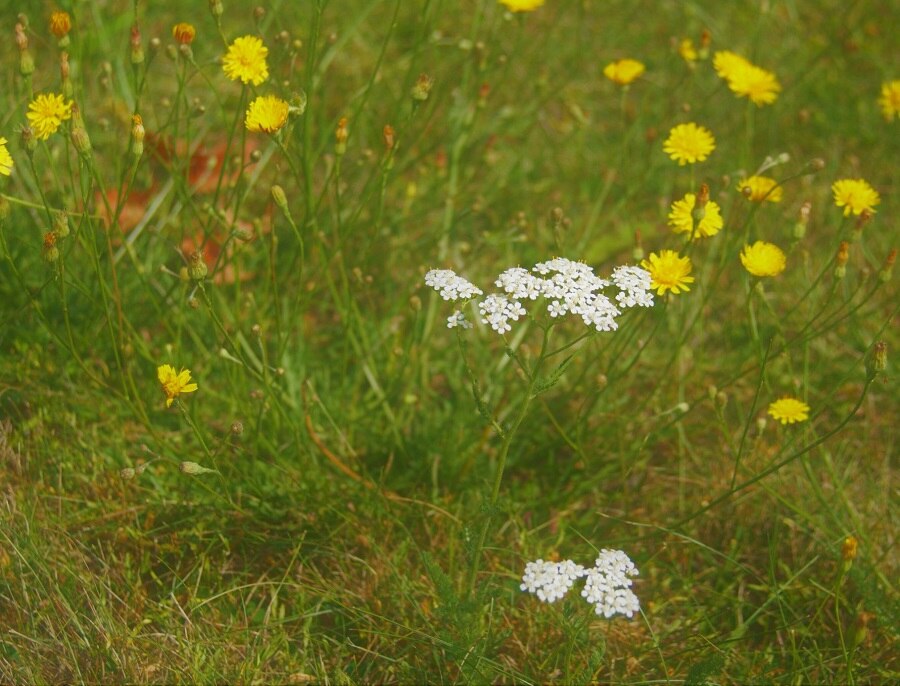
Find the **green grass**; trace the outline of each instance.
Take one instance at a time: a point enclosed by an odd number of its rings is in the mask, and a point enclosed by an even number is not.
[[[896,428],[899,415],[892,369],[871,370],[876,341],[896,355],[897,290],[881,272],[895,241],[897,122],[885,122],[877,102],[882,84],[900,74],[892,30],[900,15],[888,2],[599,3],[558,0],[528,15],[508,16],[494,0],[275,2],[259,17],[241,3],[225,1],[220,30],[204,3],[61,2],[72,15],[70,78],[93,152],[79,155],[68,122],[30,155],[19,139],[32,93],[60,91],[58,48],[46,25],[49,7],[27,7],[34,74],[23,78],[13,30],[21,6],[3,2],[1,130],[16,165],[0,182],[5,214],[0,230],[0,681],[20,683],[449,683],[891,683],[897,680]],[[423,284],[426,269],[452,268],[487,291],[500,271],[562,256],[590,263],[601,277],[636,258],[636,231],[644,254],[670,248],[692,257],[692,290],[622,316],[618,332],[589,335],[576,317],[552,326],[551,350],[575,344],[549,359],[540,353],[546,316],[521,319],[504,339],[482,325],[464,333],[443,326],[453,309]],[[518,589],[526,562],[557,557],[589,565],[601,548],[622,548],[636,564],[640,616],[603,619],[573,592],[550,606]],[[731,50],[776,73],[784,89],[774,104],[759,109],[731,93],[706,58],[690,70],[675,48],[709,29],[712,51]],[[705,182],[726,226],[713,237],[689,242],[666,227],[670,204]],[[270,80],[255,89],[226,80],[219,61],[232,38],[253,33],[269,46]],[[671,127],[692,120],[714,131],[717,149],[705,162],[680,168],[661,151]],[[306,105],[276,137],[245,132],[242,113],[257,94],[274,94]],[[882,200],[860,236],[832,201],[831,183],[863,177]],[[757,290],[738,258],[744,244],[763,239],[784,248],[788,269]],[[782,152],[790,158],[765,173],[783,182],[784,201],[752,205],[735,190],[739,180]],[[155,372],[160,364],[189,368],[200,388],[167,409]],[[784,427],[765,414],[769,403],[786,394],[808,401],[810,421]],[[625,92],[602,76],[603,65],[621,57],[640,59],[648,71]],[[167,55],[177,21],[194,22],[193,60]],[[70,234],[57,238],[58,260],[48,260],[42,241],[65,208]],[[205,280],[179,274],[201,245],[210,261]],[[143,155],[133,155],[131,114],[140,113],[147,131]],[[137,20],[146,59],[132,65],[129,31]],[[851,241],[845,277],[833,274],[840,241]],[[349,118],[346,152],[336,155],[335,134],[341,116]],[[426,100],[410,97],[421,73],[434,81]],[[794,232],[804,202],[812,203],[805,236]],[[851,565],[841,558],[848,535],[860,545]],[[186,460],[216,471],[192,475],[178,469]],[[286,191],[287,213],[271,197],[275,183]],[[396,147],[387,153],[382,130],[394,128]]]

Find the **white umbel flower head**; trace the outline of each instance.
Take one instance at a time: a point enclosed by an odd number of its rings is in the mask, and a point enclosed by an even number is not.
[[[639,600],[631,590],[632,582],[631,576],[635,576],[639,573],[633,563],[623,551],[603,549],[596,560],[596,566],[586,572],[585,586],[581,594],[588,602],[594,605],[596,614],[609,618],[620,613],[630,618],[639,610]]]
[[[527,563],[520,587],[521,590],[534,594],[543,602],[552,603],[564,597],[577,578],[585,577],[585,585],[581,594],[595,609],[595,613],[608,619],[619,614],[630,618],[640,610],[639,600],[631,589],[633,576],[637,575],[638,571],[633,563],[623,551],[603,549],[596,560],[595,567],[588,570],[570,560],[559,562],[546,562],[540,559]]]
[[[652,278],[649,272],[640,267],[634,266],[619,266],[614,269],[611,279],[620,291],[615,298],[620,306],[628,308],[637,306],[648,307],[653,306],[653,297],[651,289],[651,282]]]
[[[503,334],[511,330],[509,320],[516,321],[527,312],[518,300],[511,300],[504,296],[495,294],[490,294],[479,305],[479,310],[482,316],[482,323],[487,324],[498,333]]]
[[[462,311],[456,310],[447,320],[447,328],[454,328],[458,326],[463,329],[469,329],[473,328],[473,324],[466,319],[464,314]]]
[[[483,291],[467,280],[457,275],[453,270],[445,269],[432,269],[425,274],[425,284],[438,291],[441,298],[448,301],[467,300],[477,295],[482,295]]]
[[[585,574],[584,567],[576,564],[570,560],[559,562],[547,562],[540,559],[536,561],[527,563],[520,590],[535,594],[543,602],[552,603],[564,596],[572,586],[575,580]]]

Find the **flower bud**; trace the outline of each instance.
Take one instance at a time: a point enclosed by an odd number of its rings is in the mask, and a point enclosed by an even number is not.
[[[241,436],[244,430],[243,424],[239,421],[234,421],[231,426],[231,431],[232,435],[237,436]]]
[[[142,118],[140,114],[135,114],[132,118],[132,126],[131,137],[132,141],[131,152],[136,157],[142,156],[144,149],[144,140],[146,132],[143,123]]]
[[[885,372],[887,365],[887,344],[883,341],[877,341],[874,345],[867,356],[865,362],[866,367],[867,379],[871,381],[880,373]]]
[[[410,296],[409,303],[410,307],[413,312],[418,313],[422,308],[422,302],[420,297],[416,295]]]
[[[55,11],[51,13],[49,20],[49,27],[51,32],[58,38],[62,38],[68,34],[71,29],[71,17],[66,11]]]
[[[56,245],[57,241],[57,235],[52,230],[44,234],[42,245],[42,252],[45,260],[51,263],[56,262],[59,258],[59,251]]]
[[[188,276],[195,281],[201,281],[208,275],[208,268],[204,259],[201,251],[194,251],[189,257]]]
[[[793,238],[796,240],[802,240],[805,236],[806,232],[811,210],[811,203],[808,200],[801,205],[799,217],[793,228]]]
[[[393,128],[390,124],[386,124],[383,128],[383,139],[384,145],[386,152],[390,153],[393,149],[395,144],[395,132]]]
[[[870,222],[874,215],[872,211],[864,208],[857,218],[853,231],[851,233],[850,240],[854,242],[858,241],[862,237],[863,227]]]
[[[286,216],[290,216],[290,212],[285,192],[280,185],[273,185],[270,192],[274,203],[284,212]]]
[[[846,265],[849,259],[849,243],[846,241],[841,241],[836,257],[836,266],[834,272],[834,277],[837,279],[843,279],[846,274]]]
[[[130,38],[131,54],[131,62],[134,66],[144,62],[144,53],[142,45],[141,34],[140,30],[137,24],[133,24],[131,28]]]
[[[858,546],[858,542],[856,538],[852,536],[847,536],[843,541],[841,553],[842,558],[845,563],[851,563],[857,555]]]
[[[349,135],[347,125],[348,121],[347,117],[343,117],[339,120],[335,135],[336,144],[335,149],[335,153],[340,156],[346,152],[346,144]]]
[[[72,122],[71,139],[76,150],[84,157],[90,157],[92,150],[90,138],[86,130],[78,106],[73,104],[71,109],[72,117]]]
[[[209,8],[212,15],[217,22],[222,15],[224,10],[221,0],[209,0]]]
[[[430,93],[434,83],[432,78],[425,73],[420,74],[411,90],[411,96],[414,101],[423,102],[428,99]]]
[[[28,49],[28,39],[25,30],[25,24],[19,21],[15,26],[15,40],[17,48],[21,53]]]
[[[64,211],[54,213],[53,226],[53,230],[56,234],[58,238],[64,238],[69,235],[70,232],[68,220],[68,214]]]
[[[892,271],[897,255],[897,248],[893,248],[888,255],[882,268],[879,272],[878,278],[882,283],[886,283],[890,281],[892,277]]]
[[[307,104],[307,94],[302,90],[298,93],[293,94],[289,102],[289,113],[296,116],[304,114]]]
[[[196,32],[195,27],[189,23],[181,22],[174,25],[172,31],[173,38],[181,45],[191,45],[195,38]]]
[[[632,259],[639,263],[643,259],[645,254],[642,245],[642,235],[640,229],[635,229],[635,243],[632,252]]]
[[[189,461],[184,461],[180,463],[179,468],[181,472],[190,475],[197,475],[216,472],[216,470],[206,468],[195,462]]]
[[[724,391],[720,391],[716,394],[715,399],[716,403],[720,410],[724,410],[727,405],[728,401],[728,395]]]
[[[130,467],[121,469],[119,473],[121,478],[124,480],[130,480],[135,477],[137,473],[135,469]]]

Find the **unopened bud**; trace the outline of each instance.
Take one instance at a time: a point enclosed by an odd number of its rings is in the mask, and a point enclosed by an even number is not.
[[[130,467],[121,469],[119,473],[121,478],[124,480],[129,480],[135,477],[137,473],[135,469]]]
[[[793,228],[793,238],[796,240],[800,240],[804,238],[806,233],[811,211],[811,203],[808,200],[801,205],[798,221]]]
[[[54,213],[53,230],[59,238],[64,238],[69,235],[70,232],[68,220],[68,214],[64,211]]]
[[[241,436],[244,430],[243,424],[239,421],[234,421],[231,426],[231,431],[232,435],[237,436]]]
[[[194,40],[196,33],[195,28],[191,23],[181,22],[174,25],[172,31],[173,38],[181,45],[191,45]]]
[[[847,536],[844,540],[842,545],[841,554],[843,561],[851,563],[857,555],[858,547],[858,542],[856,538],[852,536]]]
[[[811,171],[815,172],[820,171],[825,168],[825,161],[820,158],[815,158],[807,164]]]
[[[284,189],[279,185],[273,185],[271,188],[271,195],[274,202],[285,214],[287,216],[291,215],[288,205],[288,203]]]
[[[28,155],[32,156],[37,147],[37,141],[33,133],[33,130],[27,125],[22,127],[20,135],[22,146]]]
[[[196,251],[190,254],[189,261],[188,272],[189,278],[195,281],[201,281],[208,275],[208,268],[201,252],[200,251]]]
[[[412,311],[418,313],[422,308],[422,302],[420,297],[416,295],[412,295],[409,300],[409,304]]]
[[[479,107],[483,107],[486,105],[488,96],[489,96],[491,89],[490,84],[484,83],[479,87],[477,104]]]
[[[136,157],[140,157],[143,153],[144,149],[144,140],[146,132],[143,123],[141,115],[135,114],[132,118],[132,129],[131,133],[132,141],[131,153]]]
[[[849,242],[845,241],[841,241],[836,257],[836,266],[834,272],[835,279],[843,279],[846,274],[846,265],[849,259]]]
[[[761,417],[756,420],[758,434],[763,434],[767,425],[767,420],[765,417]]]
[[[716,395],[715,399],[718,407],[723,411],[727,405],[728,401],[728,395],[723,391],[719,391]]]
[[[83,125],[79,126],[75,126],[71,132],[71,139],[76,150],[84,157],[90,157],[92,150],[92,146],[89,135]]]
[[[856,221],[854,229],[851,233],[851,240],[855,242],[860,239],[864,226],[870,222],[874,215],[873,211],[868,209],[863,209]]]
[[[879,272],[878,278],[881,282],[886,283],[891,280],[893,267],[895,263],[897,255],[897,248],[893,248],[889,253],[882,268]]]
[[[383,127],[383,140],[385,149],[388,153],[393,150],[395,143],[395,132],[393,128],[389,123]]]
[[[25,32],[25,26],[22,22],[18,22],[15,26],[15,40],[17,48],[20,52],[26,51],[28,47],[28,38]]]
[[[59,251],[57,247],[57,236],[55,232],[51,231],[44,234],[42,245],[42,250],[43,256],[46,261],[51,263],[56,262],[59,258]]]
[[[208,473],[213,473],[217,470],[206,468],[195,462],[189,461],[182,461],[179,466],[180,471],[189,475],[198,475]]]
[[[676,405],[675,410],[685,415],[690,409],[690,404],[686,402],[681,402]]]
[[[224,10],[221,0],[209,0],[209,8],[212,15],[217,22],[224,12]]]
[[[144,62],[144,51],[142,46],[141,33],[138,25],[134,24],[131,28],[130,38],[131,56],[131,63],[135,66]]]
[[[347,117],[343,117],[339,120],[335,135],[335,139],[336,143],[335,148],[335,153],[338,155],[343,155],[346,151],[346,144],[349,136],[348,127],[347,128],[348,121]]]
[[[422,102],[428,99],[430,93],[434,83],[432,78],[425,73],[420,74],[411,90],[411,96],[414,101]]]
[[[19,67],[21,76],[29,76],[35,72],[35,63],[30,51],[26,50],[20,53],[20,63]]]
[[[854,626],[854,631],[850,649],[854,650],[868,639],[868,624],[875,616],[873,613],[862,611],[857,616]]]
[[[867,379],[872,380],[880,373],[885,372],[887,365],[887,344],[883,341],[878,341],[873,346],[866,359],[866,367]]]

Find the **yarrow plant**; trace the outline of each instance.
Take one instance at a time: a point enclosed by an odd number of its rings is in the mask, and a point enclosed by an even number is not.
[[[527,563],[520,587],[522,591],[535,594],[541,602],[552,603],[563,598],[579,578],[585,578],[585,586],[580,595],[589,603],[594,606],[596,614],[608,618],[618,614],[631,618],[640,608],[639,600],[631,589],[633,582],[631,578],[640,572],[624,551],[602,549],[592,569],[586,569],[570,560],[551,562],[540,559]]]
[[[612,331],[618,328],[617,318],[623,310],[637,306],[648,307],[653,305],[650,273],[641,268],[633,266],[620,266],[615,268],[609,280],[598,278],[590,266],[564,258],[555,258],[550,261],[536,264],[531,271],[517,267],[511,268],[500,274],[494,284],[504,292],[490,294],[477,304],[482,323],[489,325],[496,333],[505,334],[511,330],[511,324],[527,314],[523,301],[533,301],[543,297],[547,302],[547,312],[552,319],[572,314],[580,316],[585,325],[600,331]],[[482,290],[449,269],[433,269],[425,274],[425,283],[437,291],[445,301],[468,301],[483,294]],[[462,312],[458,310],[447,319],[448,328],[459,326],[470,328]],[[614,286],[617,292],[613,300],[602,291]]]

